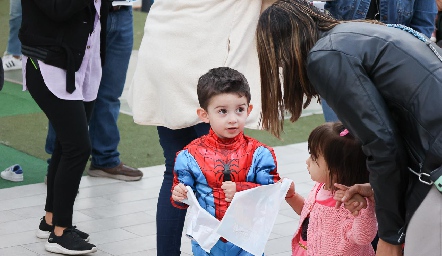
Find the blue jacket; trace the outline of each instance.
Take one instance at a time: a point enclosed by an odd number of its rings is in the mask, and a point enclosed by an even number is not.
[[[379,0],[379,7],[380,21],[384,23],[393,24],[402,24],[410,27],[422,33],[428,37],[430,37],[435,27],[434,25],[437,12],[436,2],[433,0]],[[325,8],[331,15],[340,20],[346,20],[365,19],[370,5],[370,0],[337,0],[333,1],[326,1]]]

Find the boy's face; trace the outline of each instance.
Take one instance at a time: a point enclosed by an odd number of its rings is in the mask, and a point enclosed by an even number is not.
[[[201,120],[207,123],[210,123],[212,130],[221,138],[232,138],[238,135],[242,131],[244,130],[245,122],[253,107],[252,105],[248,105],[246,96],[241,97],[233,93],[223,93],[215,96],[210,100],[206,111],[200,107],[197,111],[197,113]]]

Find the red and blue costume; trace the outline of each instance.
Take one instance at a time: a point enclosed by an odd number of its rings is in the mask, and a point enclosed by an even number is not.
[[[237,192],[263,185],[273,184],[281,179],[277,171],[276,158],[273,149],[242,133],[231,139],[220,139],[211,129],[208,135],[203,136],[193,141],[177,154],[174,169],[174,181],[172,189],[179,183],[181,183],[192,188],[200,205],[219,220],[222,219],[230,203],[226,202],[224,192],[221,188],[223,181],[230,181],[235,182]],[[212,249],[211,253],[207,254],[204,250],[200,248],[196,242],[192,241],[192,248],[194,255],[251,255],[240,248],[228,242],[227,243],[220,240]],[[174,202],[171,198],[172,204],[176,207],[184,209],[188,206]]]

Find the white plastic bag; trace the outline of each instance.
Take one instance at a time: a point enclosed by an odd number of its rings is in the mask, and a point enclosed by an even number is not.
[[[216,232],[230,242],[238,246],[252,254],[260,256],[264,253],[265,247],[277,217],[282,200],[283,201],[292,181],[289,178],[275,184],[262,186],[239,192],[235,194],[231,204],[227,210]]]
[[[188,204],[189,206],[187,213],[186,235],[197,242],[206,252],[210,252],[211,248],[217,243],[220,237],[215,231],[221,222],[213,216],[200,206],[197,200],[191,187],[187,186],[187,198],[181,202]]]
[[[238,246],[252,254],[260,256],[264,253],[265,246],[272,230],[282,202],[293,180],[285,179],[275,184],[262,186],[235,193],[234,197],[221,222],[200,206],[191,188],[187,186],[187,199],[182,202],[188,204],[186,234],[197,242],[206,252],[210,252],[211,248],[216,244],[221,236],[230,242]]]

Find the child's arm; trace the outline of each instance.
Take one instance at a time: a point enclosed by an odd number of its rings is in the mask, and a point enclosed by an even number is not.
[[[286,201],[298,215],[301,215],[302,207],[303,209],[305,199],[302,196],[295,192],[294,186],[294,182],[292,182],[288,191],[285,198]]]
[[[351,218],[346,219],[351,222],[348,226],[348,229],[346,233],[348,239],[353,242],[357,244],[362,245],[370,244],[376,235],[377,231],[377,223],[374,204],[371,200],[365,198],[363,199],[367,201],[367,205],[366,209],[362,209],[357,217]]]
[[[352,215],[356,217],[362,209],[366,209],[367,205],[367,201],[364,197],[359,194],[355,194],[346,202],[342,203],[341,201],[345,194],[345,192],[341,190],[337,190],[339,191],[335,191],[334,196],[335,197],[333,197],[335,201],[340,202],[339,207],[338,204],[334,207],[338,208],[342,205],[343,205],[345,209],[349,210]]]
[[[195,182],[192,173],[192,166],[197,166],[196,163],[188,162],[193,159],[186,150],[181,150],[177,155],[175,162],[173,173],[174,177],[173,178],[173,183],[171,189],[172,195],[170,199],[171,202],[174,207],[182,209],[186,209],[189,205],[180,202],[182,199],[187,198],[187,190],[185,186],[190,186],[193,190]]]
[[[272,149],[265,146],[259,146],[255,151],[249,171],[247,177],[249,181],[237,182],[223,182],[224,189],[222,186],[225,193],[227,192],[230,195],[226,195],[226,199],[228,198],[231,200],[236,192],[238,192],[264,185],[274,184],[280,180],[280,176],[277,172],[276,163],[276,158]],[[233,183],[236,186],[233,189]],[[249,180],[250,177],[253,180]]]

